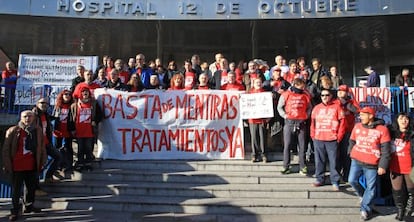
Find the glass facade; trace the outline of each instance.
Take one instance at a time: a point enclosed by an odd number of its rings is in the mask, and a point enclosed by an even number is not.
[[[414,21],[414,14],[395,15],[364,17],[312,19],[245,20],[176,20],[107,20],[42,17],[9,15],[0,15],[0,48],[17,64],[19,54],[101,55],[108,54],[115,58],[121,58],[125,60],[139,53],[146,54],[147,61],[160,57],[165,66],[169,60],[176,60],[180,66],[186,58],[190,58],[192,54],[199,54],[202,61],[213,62],[215,53],[222,52],[229,61],[249,60],[253,58],[260,58],[267,61],[269,65],[273,65],[275,55],[282,54],[287,60],[301,56],[306,58],[308,64],[313,57],[319,57],[325,67],[336,65],[348,84],[353,85],[355,77],[365,75],[363,69],[367,65],[371,65],[380,73],[386,75],[387,85],[394,82],[394,76],[400,72],[402,67],[414,67],[414,42],[412,38],[414,30],[407,25]]]

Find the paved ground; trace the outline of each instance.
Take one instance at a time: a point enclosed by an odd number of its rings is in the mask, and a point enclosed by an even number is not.
[[[152,222],[237,222],[271,222],[275,221],[298,222],[350,222],[361,221],[357,215],[252,215],[228,216],[200,215],[176,214],[159,214],[149,215],[135,214],[121,215],[109,212],[98,212],[91,210],[60,210],[44,209],[41,213],[26,214],[20,217],[18,221],[28,221],[57,222],[69,221],[74,222],[98,221],[109,222],[127,221]],[[375,207],[380,213],[368,221],[379,222],[384,222],[395,221],[395,209],[392,207]],[[0,221],[8,221],[8,218],[10,206],[10,199],[0,199]]]

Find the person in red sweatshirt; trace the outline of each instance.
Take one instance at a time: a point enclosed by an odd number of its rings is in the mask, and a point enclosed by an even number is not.
[[[252,156],[252,162],[256,162],[260,161],[260,157],[263,162],[267,162],[267,158],[265,148],[265,124],[267,120],[265,119],[248,119],[249,127],[251,136]],[[262,80],[260,78],[256,78],[253,82],[253,87],[247,92],[250,93],[259,93],[264,92]]]
[[[47,157],[45,148],[43,144],[43,138],[42,129],[34,123],[35,119],[35,114],[29,110],[25,110],[20,115],[20,120],[18,124],[9,128],[6,133],[2,151],[3,167],[6,173],[11,173],[12,199],[12,203],[13,207],[9,219],[11,221],[16,221],[18,218],[20,196],[23,194],[21,189],[24,181],[27,191],[25,194],[25,206],[24,213],[39,212],[42,210],[41,209],[34,207],[35,197],[35,191],[38,181],[38,174],[41,170],[45,162]]]
[[[94,140],[97,133],[98,124],[102,117],[102,112],[99,107],[96,100],[92,97],[89,88],[84,87],[80,89],[81,95],[77,102],[73,103],[70,108],[68,126],[70,130],[76,139],[78,144],[78,150],[77,157],[78,159],[75,165],[75,170],[91,169],[91,162],[94,158],[93,152]]]
[[[282,174],[290,174],[290,149],[296,140],[298,143],[298,152],[300,169],[299,173],[303,175],[307,175],[307,168],[305,164],[305,148],[307,144],[306,139],[309,127],[307,121],[309,119],[312,108],[310,95],[305,89],[306,85],[303,79],[298,78],[292,81],[293,85],[290,88],[281,94],[277,106],[278,113],[284,120],[283,134],[284,144],[284,157]]]
[[[354,128],[356,115],[358,114],[360,108],[357,101],[350,97],[349,92],[349,87],[346,85],[340,85],[337,90],[337,101],[340,105],[342,109],[343,115],[344,113],[345,131],[344,138],[340,141],[338,145],[337,166],[337,170],[341,177],[344,182],[348,182],[349,168],[350,170],[351,160],[348,154],[349,139],[353,128]]]
[[[351,161],[351,166],[348,180],[351,185],[360,199],[360,215],[362,220],[369,220],[372,213],[371,205],[376,193],[376,187],[377,175],[384,175],[388,169],[390,157],[390,143],[391,139],[388,128],[384,124],[384,120],[375,118],[375,109],[371,107],[365,107],[360,110],[360,116],[361,122],[356,124],[352,131],[350,139],[348,152],[350,153]],[[364,189],[359,182],[360,175],[364,175],[366,183],[366,188]]]
[[[342,110],[338,103],[333,98],[333,92],[328,89],[322,89],[321,94],[321,103],[315,106],[311,115],[311,120],[310,135],[313,141],[315,150],[315,171],[316,181],[312,184],[315,188],[324,185],[326,163],[329,159],[330,179],[333,191],[339,191],[339,181],[340,177],[336,169],[336,160],[338,144],[343,138],[345,131],[345,127]]]

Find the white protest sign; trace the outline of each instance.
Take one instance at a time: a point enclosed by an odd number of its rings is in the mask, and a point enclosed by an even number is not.
[[[97,56],[80,56],[58,55],[34,55],[20,54],[18,66],[18,75],[20,76],[17,82],[15,97],[15,104],[22,105],[33,105],[41,97],[46,96],[50,96],[52,104],[54,102],[58,93],[65,88],[70,88],[72,79],[76,77],[76,65],[83,65],[86,69],[95,70],[97,66],[98,58]]]
[[[159,90],[148,90],[141,92],[133,93],[101,88],[93,91],[104,114],[103,120],[99,125],[98,148],[98,157],[105,159],[131,160],[136,159],[244,159],[243,128],[239,107],[239,92],[235,91],[207,90],[190,90],[186,91],[178,90],[165,91]]]
[[[261,93],[241,94],[240,97],[240,102],[241,118],[244,119],[254,119],[267,118],[271,118],[274,116],[273,105],[273,101],[271,92],[263,92]]]

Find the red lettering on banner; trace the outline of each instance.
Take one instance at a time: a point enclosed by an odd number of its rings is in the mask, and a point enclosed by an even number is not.
[[[126,154],[126,132],[130,132],[132,130],[130,129],[118,129],[118,132],[119,130],[122,134],[121,139],[122,137],[122,153],[125,154]],[[131,150],[132,152],[134,151],[132,150]]]
[[[125,118],[125,114],[123,110],[123,98],[121,94],[118,94],[116,98],[112,114],[112,117],[113,119],[118,111],[121,112],[122,118]]]
[[[104,118],[106,119],[110,117],[112,113],[112,108],[111,104],[112,100],[112,96],[109,94],[102,94],[102,106]],[[109,114],[107,114],[106,110],[109,110]]]
[[[161,110],[162,108],[159,96],[155,96],[154,99],[153,104],[151,110],[152,110],[151,113],[151,118],[154,118],[154,113],[157,112],[159,113],[159,118],[162,119],[162,110]]]
[[[140,153],[141,151],[142,153],[143,147],[138,142],[141,138],[142,134],[141,130],[137,129],[133,129],[132,134],[132,135],[131,152],[135,152],[135,147],[137,147]]]
[[[144,99],[143,118],[146,119],[148,118],[149,101],[149,97],[150,98],[154,97],[154,95],[150,95],[144,94],[139,96],[141,97],[139,98],[143,98]]]
[[[133,119],[137,116],[138,110],[138,108],[134,106],[130,103],[130,100],[136,99],[139,97],[135,95],[131,95],[127,97],[126,104],[127,107],[132,108],[133,112],[132,113],[127,115],[127,119]]]
[[[241,129],[233,126],[231,128],[227,127],[220,129],[199,129],[190,128],[170,130],[156,129],[129,129],[121,128],[117,130],[121,132],[122,144],[122,153],[127,155],[127,147],[130,146],[130,152],[132,153],[136,151],[143,152],[145,148],[150,152],[161,152],[163,147],[165,147],[165,151],[170,152],[172,144],[176,144],[176,151],[187,152],[195,152],[204,153],[217,152],[221,153],[228,152],[231,159],[234,158],[238,149],[244,156],[243,143],[241,133]]]

